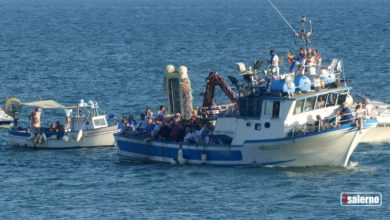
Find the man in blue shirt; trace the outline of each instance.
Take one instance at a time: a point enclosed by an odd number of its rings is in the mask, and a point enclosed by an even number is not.
[[[353,121],[353,117],[352,112],[349,107],[348,103],[344,102],[343,105],[343,107],[341,111],[342,115],[341,120],[341,124],[345,124],[350,123]]]
[[[119,134],[120,135],[124,135],[126,131],[130,126],[126,117],[127,116],[123,116],[121,121],[118,124],[118,128],[120,129]]]

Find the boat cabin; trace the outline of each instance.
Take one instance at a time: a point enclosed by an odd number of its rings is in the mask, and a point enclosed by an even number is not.
[[[264,140],[279,139],[298,135],[301,130],[304,134],[308,127],[313,127],[317,120],[318,115],[322,118],[335,125],[336,112],[344,102],[352,102],[351,98],[349,94],[350,87],[338,87],[336,88],[325,88],[319,91],[313,90],[303,93],[297,93],[291,96],[282,96],[269,93],[262,94],[260,93],[255,93],[239,98],[238,113],[234,115],[226,115],[218,117],[214,133],[216,135],[225,135],[231,137],[233,145],[239,145],[252,140]],[[314,129],[309,130],[314,132]]]

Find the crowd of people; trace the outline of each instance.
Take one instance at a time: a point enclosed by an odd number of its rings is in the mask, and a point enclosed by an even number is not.
[[[321,56],[318,50],[313,48],[308,48],[306,51],[303,47],[299,49],[299,54],[295,55],[290,51],[287,55],[288,61],[291,65],[289,69],[289,74],[304,74],[308,70],[311,76],[316,73],[317,66],[321,65],[321,60],[322,62]],[[271,57],[269,62],[270,64],[270,68],[274,78],[280,78],[280,70],[279,66],[282,62],[282,60],[276,53],[274,49],[270,49],[270,55]]]
[[[368,99],[364,99],[361,103],[357,104],[355,108],[355,112],[353,112],[350,108],[348,103],[344,102],[342,108],[339,110],[337,114],[340,119],[340,124],[344,124],[349,123],[355,121],[356,127],[360,129],[362,128],[363,121],[371,118],[372,116],[372,111],[374,107],[373,105],[369,103]]]
[[[120,129],[119,135],[140,137],[146,140],[174,141],[189,144],[206,144],[210,141],[208,135],[212,133],[213,127],[211,124],[202,122],[194,111],[190,119],[182,119],[180,112],[173,115],[167,115],[164,106],[161,105],[155,117],[150,107],[145,109],[145,112],[141,114],[138,122],[136,121],[134,116],[130,115],[129,117],[123,116],[121,120],[118,124],[118,128]]]
[[[348,103],[344,102],[340,107],[341,108],[337,110],[335,120],[332,120],[334,124],[334,125],[330,127],[339,127],[339,126],[344,124],[355,123],[356,127],[360,130],[362,130],[364,121],[374,117],[373,111],[374,107],[373,105],[369,103],[368,99],[363,99],[362,103],[358,103],[355,108],[355,112],[352,111]],[[315,125],[318,131],[326,129],[327,125],[326,120],[322,119],[320,115],[317,115],[316,118],[317,120],[314,125]]]

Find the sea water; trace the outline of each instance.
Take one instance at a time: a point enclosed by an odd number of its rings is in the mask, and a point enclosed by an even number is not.
[[[201,104],[206,78],[211,71],[219,71],[222,76],[239,76],[234,64],[241,61],[252,65],[256,59],[269,59],[269,51],[272,47],[286,61],[286,52],[294,46],[291,30],[265,0],[67,0],[0,0],[0,98],[15,96],[25,101],[53,99],[68,105],[77,103],[79,99],[96,100],[107,113],[139,115],[149,105],[156,113],[159,104],[167,104],[162,85],[165,65],[187,65],[192,83],[195,104]],[[0,219],[216,219],[294,219],[299,218],[332,219],[387,219],[390,215],[389,199],[390,161],[389,144],[360,144],[351,158],[351,164],[347,168],[337,167],[280,168],[274,167],[232,167],[188,166],[153,164],[124,164],[119,162],[114,148],[103,148],[68,150],[37,150],[15,149],[7,145],[6,130],[2,129],[0,135]],[[273,0],[296,30],[300,31],[300,19],[303,14],[312,19],[317,34],[312,39],[314,47],[321,51],[324,64],[336,56],[343,59],[347,78],[354,91],[384,102],[390,102],[390,25],[390,0],[337,0]],[[383,196],[383,204],[379,207],[341,207],[340,192],[380,192]],[[44,112],[42,120],[49,122],[63,116],[63,112],[51,113]],[[24,118],[30,109],[24,109]]]

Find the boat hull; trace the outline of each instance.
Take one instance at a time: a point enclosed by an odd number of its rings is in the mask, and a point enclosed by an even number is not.
[[[357,146],[362,137],[376,124],[374,123],[369,126],[367,126],[360,132],[355,127],[341,128],[337,128],[311,134],[296,138],[292,137],[280,139],[262,140],[248,140],[242,145],[237,146],[225,145],[215,145],[199,146],[157,141],[147,142],[133,138],[126,137],[115,135],[117,151],[120,161],[152,161],[174,163],[225,165],[254,165],[263,166],[267,165],[280,166],[314,166],[318,165],[337,166],[346,166],[351,155]]]
[[[115,146],[115,140],[113,135],[118,132],[117,126],[108,126],[110,127],[101,128],[90,130],[84,130],[81,139],[77,141],[78,132],[70,132],[65,134],[68,138],[67,142],[64,138],[60,138],[55,135],[48,136],[45,140],[41,142],[41,143],[31,136],[30,132],[26,131],[15,131],[11,129],[8,130],[8,142],[10,146],[17,147],[37,148],[48,149],[56,149],[79,148],[94,147],[111,146]]]
[[[376,127],[369,130],[366,134],[362,139],[361,142],[366,143],[386,143],[390,142],[390,114],[386,115],[384,115],[380,117],[378,117],[378,123]]]

